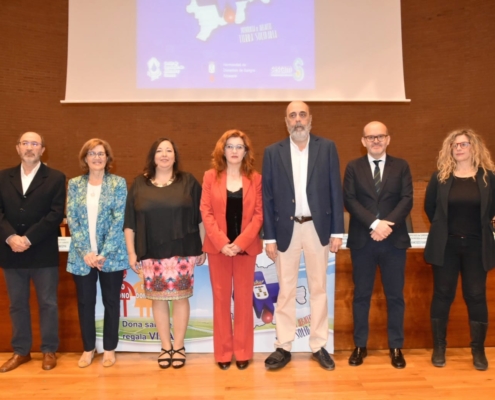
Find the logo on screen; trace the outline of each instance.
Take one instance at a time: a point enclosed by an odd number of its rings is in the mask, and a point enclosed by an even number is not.
[[[148,71],[147,74],[150,78],[153,82],[154,81],[159,78],[162,74],[160,67],[160,62],[154,57],[152,57],[147,63],[148,67]]]
[[[302,81],[304,78],[304,71],[303,67],[304,63],[302,59],[300,58],[298,58],[294,61],[293,66],[294,69],[293,74],[293,78],[297,81]]]

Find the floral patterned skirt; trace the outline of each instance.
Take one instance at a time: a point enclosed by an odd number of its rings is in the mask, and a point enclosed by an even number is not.
[[[183,257],[175,256],[175,257],[164,259],[147,259],[141,261],[142,273],[144,284],[145,298],[152,300],[178,300],[193,296],[194,270],[196,260],[196,256],[188,257]]]

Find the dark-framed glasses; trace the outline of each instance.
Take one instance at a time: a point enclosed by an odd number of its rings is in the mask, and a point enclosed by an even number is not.
[[[102,158],[106,156],[106,153],[104,152],[100,152],[88,151],[86,155],[92,158],[96,158],[97,157]]]
[[[245,149],[245,146],[243,145],[238,144],[238,145],[227,144],[226,146],[225,144],[225,150],[233,151],[234,150],[241,151]]]
[[[23,147],[28,147],[30,145],[35,148],[37,148],[41,146],[41,143],[34,141],[21,141],[17,143]]]
[[[372,135],[364,136],[365,140],[371,143],[376,141],[374,140],[378,140],[378,142],[382,142],[386,139],[385,138],[389,136],[388,134],[381,134],[379,135]]]
[[[457,143],[452,143],[451,148],[455,150],[460,148],[461,149],[465,149],[469,147],[470,146],[470,142],[461,142]]]

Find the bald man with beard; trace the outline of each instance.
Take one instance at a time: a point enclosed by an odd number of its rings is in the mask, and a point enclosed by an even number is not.
[[[335,364],[325,347],[328,339],[328,301],[326,289],[326,275],[329,251],[336,253],[341,245],[344,230],[343,217],[343,202],[339,160],[334,141],[311,134],[312,117],[308,105],[301,101],[294,101],[288,105],[285,119],[289,137],[266,148],[264,155],[262,176],[264,215],[264,235],[267,256],[275,262],[280,287],[275,313],[277,338],[275,344],[275,350],[265,361],[266,369],[278,369],[284,367],[291,359],[290,349],[295,338],[296,322],[296,289],[301,251],[304,253],[310,300],[311,321],[309,343],[313,357],[325,370],[334,370]]]

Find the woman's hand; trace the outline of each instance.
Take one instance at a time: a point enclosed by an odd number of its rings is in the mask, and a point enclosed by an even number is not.
[[[236,255],[232,249],[230,244],[227,244],[223,246],[221,250],[222,254],[226,255],[224,256],[232,257]]]
[[[239,246],[234,243],[232,243],[228,245],[231,250],[234,254],[234,256],[243,251]]]
[[[141,273],[140,272],[140,266],[137,261],[137,256],[134,252],[133,254],[129,254],[129,264],[131,269],[137,274]]]
[[[91,253],[87,253],[84,257],[84,261],[88,266],[92,268],[97,267],[98,269],[98,262],[97,255],[93,252],[89,252]]]
[[[207,254],[203,253],[202,254],[196,257],[196,263],[194,263],[198,266],[203,265],[206,259],[206,255]]]

